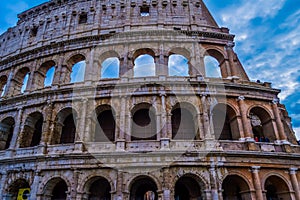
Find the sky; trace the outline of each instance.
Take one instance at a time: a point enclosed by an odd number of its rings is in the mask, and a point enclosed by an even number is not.
[[[236,43],[235,50],[247,73],[252,81],[260,80],[262,82],[271,82],[273,87],[283,90],[279,96],[282,103],[286,105],[289,114],[292,118],[293,127],[299,140],[300,138],[300,95],[299,91],[300,83],[300,5],[299,0],[257,0],[253,1],[245,0],[203,0],[211,12],[220,27],[224,26],[229,28],[231,33],[236,35],[235,42]],[[11,0],[9,1],[0,1],[1,12],[0,23],[0,34],[7,30],[7,28],[15,25],[17,20],[17,14],[27,9],[39,4],[48,0]]]

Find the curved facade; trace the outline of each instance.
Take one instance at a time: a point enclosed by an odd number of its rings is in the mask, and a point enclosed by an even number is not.
[[[300,148],[297,144],[288,114],[278,99],[279,90],[272,88],[270,83],[254,82],[250,81],[234,50],[234,37],[226,27],[219,28],[202,1],[177,0],[141,1],[53,0],[19,14],[19,23],[0,36],[0,170],[0,199],[25,199],[27,195],[32,199],[78,199],[121,199],[136,200],[201,199],[205,200],[254,199],[260,200],[283,199],[300,200],[299,184]]]

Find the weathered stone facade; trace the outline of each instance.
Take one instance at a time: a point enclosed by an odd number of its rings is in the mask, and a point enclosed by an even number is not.
[[[267,200],[271,199],[300,200],[300,190],[299,186],[300,148],[297,144],[285,106],[278,102],[279,90],[272,88],[270,83],[251,82],[233,49],[234,37],[227,28],[219,28],[201,0],[146,0],[124,1],[86,0],[53,0],[19,14],[19,23],[0,36],[0,123],[0,199],[16,199],[20,189],[30,188],[30,199],[68,199],[72,200],[91,199],[164,199],[200,199],[207,200],[248,199]],[[171,55],[179,55],[187,59],[185,75],[171,75]],[[136,61],[143,55],[150,56],[154,61],[152,74],[137,75],[138,65]],[[218,61],[221,78],[209,77],[205,60],[206,55],[214,58]],[[104,76],[106,68],[103,63],[110,58],[118,60],[118,77]],[[73,77],[76,64],[84,62],[84,77],[80,80]],[[50,85],[44,84],[52,67],[55,71]],[[265,139],[258,142],[258,137]]]

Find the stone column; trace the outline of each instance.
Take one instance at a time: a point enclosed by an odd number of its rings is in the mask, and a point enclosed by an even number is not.
[[[244,96],[240,96],[237,101],[238,101],[239,106],[242,119],[243,129],[245,138],[248,139],[252,138],[252,130],[250,129],[251,125],[249,120],[247,116],[247,109],[244,101],[245,99],[245,97]]]
[[[22,118],[23,112],[23,108],[18,108],[16,121],[15,123],[14,132],[13,130],[13,135],[10,145],[9,149],[10,151],[14,151],[16,147],[18,138],[20,132],[21,126],[22,123],[23,125]]]
[[[40,183],[41,174],[40,176],[40,170],[37,170],[34,174],[34,178],[33,182],[31,186],[30,197],[30,199],[35,199],[37,197],[39,185]]]
[[[156,67],[156,75],[159,76],[167,76],[168,74],[168,64],[169,63],[165,62],[164,55],[164,51],[163,44],[160,44],[159,49],[160,47],[159,56],[157,56],[155,60],[156,62],[155,61]]]
[[[256,199],[258,200],[262,200],[264,199],[262,191],[261,182],[260,182],[261,180],[259,174],[260,166],[253,166],[252,169],[252,175],[254,186],[256,193]]]
[[[54,86],[55,85],[60,85],[62,81],[61,78],[62,73],[62,69],[64,61],[64,57],[65,56],[61,55],[57,64],[56,69],[55,67],[55,72],[52,85]]]
[[[290,168],[289,175],[290,173],[291,184],[292,182],[293,189],[295,192],[295,196],[296,200],[300,200],[300,192],[299,183],[297,179],[297,170],[299,169],[295,168]]]
[[[283,140],[281,141],[286,141],[287,139],[286,135],[285,134],[283,125],[281,119],[278,108],[278,101],[276,98],[272,103],[272,107],[276,122],[278,133],[279,134],[276,139]]]
[[[206,97],[204,94],[201,98],[201,102],[203,107],[203,126],[204,126],[203,128],[205,136],[205,139],[213,139],[213,137],[211,131],[211,126],[209,117],[208,112]]]
[[[238,117],[237,115],[237,120],[238,128],[240,135],[240,139],[241,141],[245,140],[245,137],[243,125],[242,117],[239,115]]]
[[[228,43],[225,48],[229,59],[230,68],[231,72],[231,76],[238,76],[237,68],[235,67],[237,67],[234,62],[234,50],[233,52],[234,43]]]
[[[2,174],[0,181],[0,189],[1,193],[0,194],[3,196],[0,196],[1,199],[5,199],[4,196],[5,192],[4,194],[5,190],[4,187],[7,180],[6,181],[7,177],[7,171],[3,171],[5,170],[1,171],[1,176]]]
[[[92,48],[89,53],[88,58],[86,60],[86,66],[84,80],[87,81],[92,81],[94,78],[94,74],[99,74],[94,72],[95,69],[93,68],[99,69],[98,66],[94,67],[94,58],[95,50],[96,49]],[[101,78],[99,77],[98,77],[97,80]]]
[[[82,104],[81,109],[80,115],[81,115],[79,123],[78,138],[75,140],[80,141],[84,141],[85,135],[86,118],[87,112],[87,106],[88,100],[87,98],[83,98],[81,101]]]
[[[216,173],[216,169],[214,164],[211,164],[211,166],[209,170],[210,174],[211,190],[211,196],[212,198],[210,199],[214,200],[218,200],[218,195],[219,197],[218,193],[217,180]]]
[[[123,179],[124,181],[123,175],[124,177],[123,171],[119,170],[117,174],[116,192],[116,195],[114,199],[118,200],[121,199],[119,200],[123,199]]]
[[[161,94],[161,108],[160,125],[161,130],[160,132],[161,148],[164,149],[169,149],[170,137],[168,137],[168,119],[166,108],[166,94]]]
[[[52,120],[52,116],[54,105],[52,102],[48,101],[43,110],[43,113],[45,113],[46,118],[45,118],[43,123],[42,132],[41,145],[45,145],[49,144],[50,132],[50,127],[53,122]]]

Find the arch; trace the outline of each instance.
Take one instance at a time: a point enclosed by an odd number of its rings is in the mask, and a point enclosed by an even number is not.
[[[24,126],[22,133],[20,137],[19,146],[20,148],[33,147],[39,145],[42,136],[43,116],[40,112],[34,112],[29,115],[26,120]]]
[[[20,195],[28,198],[30,195],[30,185],[27,180],[21,178],[16,180],[11,184],[9,186],[7,192],[7,196],[11,197],[9,198],[12,199],[18,199],[16,198]]]
[[[142,176],[135,177],[131,182],[130,185],[129,190],[130,188],[130,200],[145,200],[143,199],[152,200],[158,200],[158,187],[156,183],[151,177],[142,175]]]
[[[97,142],[109,142],[107,141],[114,142],[115,140],[115,133],[116,127],[115,116],[115,112],[113,108],[109,105],[99,105],[95,110],[95,112],[97,116],[97,121],[95,124],[95,134],[94,141]]]
[[[171,113],[172,134],[172,139],[185,140],[194,140],[197,134],[197,125],[196,127],[197,120],[193,120],[196,115],[196,111],[193,105],[192,105],[188,103],[178,103],[173,106]]]
[[[42,64],[39,68],[35,75],[34,80],[35,78],[35,84],[37,88],[41,88],[49,86],[53,85],[52,84],[52,83],[54,76],[56,63],[52,60],[50,60],[43,63]]]
[[[133,55],[133,59],[134,65],[133,69],[134,77],[140,77],[155,76],[156,72],[155,62],[154,57],[155,59],[155,54],[153,50],[151,49],[146,48],[144,49],[140,49],[136,51],[135,52]]]
[[[215,138],[221,140],[238,140],[240,137],[236,111],[230,106],[227,104],[222,103],[218,103],[213,107],[212,112],[212,121],[214,130]]]
[[[14,87],[14,94],[23,93],[27,88],[27,84],[29,77],[30,71],[28,67],[24,67],[20,69],[19,69],[17,73],[15,75],[13,80],[14,80],[12,87],[13,89]]]
[[[289,189],[288,185],[285,180],[280,177],[276,175],[271,175],[267,177],[264,184],[264,188],[266,192],[266,198],[267,200],[286,199],[291,199],[291,192]]]
[[[66,200],[67,198],[67,194],[69,191],[69,185],[63,178],[59,177],[54,177],[47,182],[43,190],[43,196],[48,200]]]
[[[223,200],[229,200],[234,199],[238,200],[247,199],[251,199],[251,195],[250,188],[248,184],[245,180],[245,179],[238,175],[229,175],[223,180],[222,184],[223,194]]]
[[[76,130],[77,112],[72,108],[68,107],[61,110],[57,115],[55,119],[55,126],[52,137],[51,142],[51,144],[61,144],[74,143],[75,140]]]
[[[156,114],[155,109],[151,104],[145,103],[142,103],[138,104],[132,109],[131,114],[132,118],[131,123],[132,124],[131,129],[131,140],[156,140],[157,138],[156,125]]]
[[[189,61],[185,56],[178,54],[171,54],[168,59],[168,66],[169,76],[189,76]]]
[[[169,56],[175,54],[181,55],[183,56],[189,60],[191,58],[191,54],[190,51],[185,48],[179,47],[174,47],[176,48],[172,48],[169,52]]]
[[[69,59],[67,63],[71,70],[70,75],[70,83],[75,83],[84,81],[85,70],[86,66],[86,57],[81,54],[76,54]]]
[[[205,185],[203,181],[200,178],[193,174],[184,174],[183,176],[179,177],[177,181],[175,182],[174,193],[174,199],[178,200],[182,199],[187,200],[198,199],[202,199],[204,196]]]
[[[8,79],[6,75],[4,75],[0,77],[0,97],[3,97],[5,95],[7,82]]]
[[[217,59],[211,56],[205,56],[204,59],[204,63],[205,67],[206,77],[219,78],[221,78],[222,77],[220,68],[220,64]]]
[[[260,106],[255,106],[251,108],[249,112],[249,116],[251,121],[252,130],[253,132],[254,138],[258,138],[260,142],[267,142],[271,141],[271,142],[276,140],[276,137],[273,125],[273,121],[270,114],[266,109]]]
[[[13,117],[8,117],[4,119],[3,119],[0,124],[0,132],[1,136],[0,143],[0,150],[4,150],[9,148],[10,144],[13,134],[14,129],[15,121]]]
[[[110,183],[105,177],[99,176],[95,176],[91,178],[85,183],[84,188],[85,193],[88,194],[88,200],[103,199],[107,200],[111,199],[111,195],[112,187]]]
[[[120,65],[120,61],[119,61],[118,57],[108,57],[110,58],[106,58],[101,64],[101,78],[118,78],[119,76]]]

